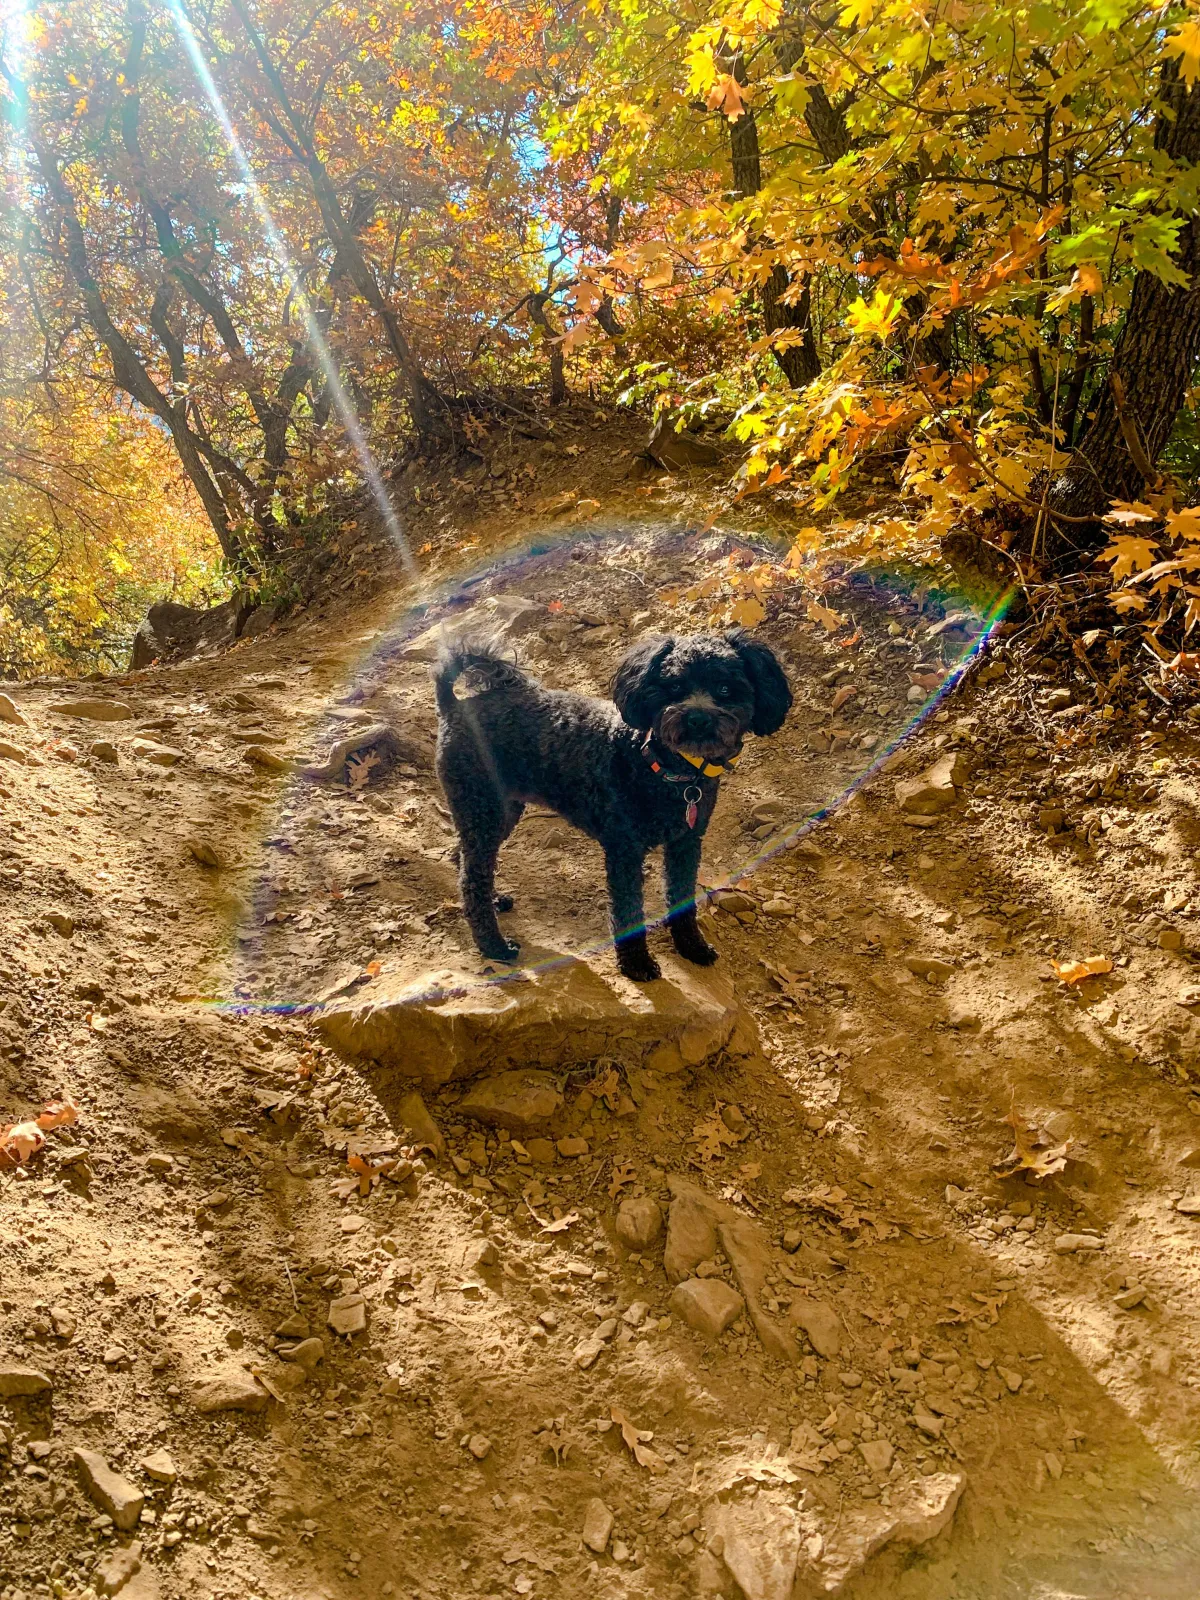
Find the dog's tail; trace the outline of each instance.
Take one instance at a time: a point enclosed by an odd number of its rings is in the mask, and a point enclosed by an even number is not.
[[[490,640],[451,638],[442,643],[433,674],[437,707],[442,716],[450,716],[455,712],[458,701],[453,689],[459,678],[469,672],[483,691],[517,685],[527,681],[526,675],[515,661],[502,655],[500,643]]]

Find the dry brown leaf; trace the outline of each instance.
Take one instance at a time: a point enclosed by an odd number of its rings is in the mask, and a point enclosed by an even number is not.
[[[778,1446],[770,1443],[762,1455],[745,1458],[730,1467],[723,1481],[729,1488],[741,1481],[794,1483],[800,1481],[798,1474],[793,1470],[789,1456],[779,1454]],[[815,1469],[807,1467],[810,1472]]]
[[[553,1234],[565,1231],[579,1219],[579,1212],[572,1211],[559,1218],[546,1221],[534,1207],[544,1201],[545,1193],[540,1184],[528,1186],[523,1194],[523,1200],[530,1214],[544,1233]]]
[[[1014,1130],[1014,1148],[1010,1155],[993,1169],[1005,1176],[1011,1176],[1022,1171],[1032,1172],[1038,1179],[1064,1171],[1072,1147],[1070,1138],[1059,1145],[1051,1145],[1039,1129],[1029,1124],[1017,1110],[1014,1099],[1009,1115],[1004,1121]]]
[[[615,1112],[621,1094],[621,1079],[615,1068],[609,1067],[597,1075],[597,1077],[583,1086],[596,1099],[602,1100],[610,1112]]]
[[[648,1448],[648,1441],[653,1438],[653,1431],[639,1429],[626,1418],[623,1412],[614,1407],[610,1413],[612,1421],[620,1427],[623,1440],[639,1465],[654,1473],[666,1470],[666,1462],[655,1452]]]
[[[347,762],[347,783],[351,792],[361,791],[367,784],[371,769],[380,764],[380,758],[377,752],[369,751],[358,757],[351,757]]]
[[[1074,985],[1094,976],[1107,974],[1113,972],[1113,963],[1105,957],[1089,957],[1082,960],[1062,962],[1051,961],[1050,965],[1056,977],[1066,985]]]
[[[565,1231],[571,1227],[579,1218],[579,1212],[571,1211],[556,1219],[546,1222],[538,1218],[539,1225],[543,1232],[549,1234],[554,1234]]]
[[[635,1169],[632,1164],[625,1162],[614,1163],[608,1191],[610,1198],[617,1200],[622,1189],[635,1181]]]
[[[836,692],[830,709],[832,714],[836,714],[857,692],[855,686],[844,686]]]
[[[744,1136],[732,1132],[721,1119],[719,1102],[712,1115],[696,1124],[689,1142],[696,1145],[699,1158],[706,1161],[722,1159],[724,1146],[737,1146]]]

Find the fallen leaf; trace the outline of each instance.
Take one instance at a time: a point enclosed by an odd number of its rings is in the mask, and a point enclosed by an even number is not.
[[[41,1151],[45,1144],[45,1135],[34,1120],[7,1127],[0,1137],[0,1163],[7,1165],[16,1165],[26,1161]]]
[[[738,600],[731,609],[731,620],[736,624],[749,628],[755,628],[767,617],[766,609],[757,597],[751,595]]]
[[[572,1211],[559,1218],[546,1221],[534,1207],[543,1202],[545,1195],[540,1184],[528,1186],[523,1194],[523,1200],[530,1214],[545,1234],[555,1234],[565,1231],[579,1219],[579,1212]]]
[[[621,1190],[635,1181],[635,1169],[632,1164],[625,1162],[614,1163],[611,1181],[608,1187],[609,1196],[614,1200],[618,1199]]]
[[[48,1102],[36,1120],[38,1127],[44,1131],[50,1131],[56,1128],[75,1124],[78,1120],[78,1107],[71,1099]]]
[[[355,792],[362,790],[367,784],[371,769],[380,764],[380,758],[377,752],[369,751],[358,757],[351,757],[347,763],[347,780],[350,791]]]
[[[620,1427],[622,1438],[638,1464],[655,1473],[666,1470],[666,1462],[655,1452],[648,1448],[648,1441],[653,1438],[653,1431],[639,1429],[627,1419],[623,1412],[614,1407],[610,1413],[612,1421]]]
[[[929,692],[937,689],[945,679],[945,672],[938,671],[930,673],[909,673],[910,683]]]
[[[1008,1116],[1004,1120],[1014,1131],[1014,1150],[993,1169],[1005,1177],[1024,1171],[1030,1172],[1039,1179],[1065,1170],[1073,1143],[1069,1139],[1057,1145],[1050,1145],[1047,1137],[1025,1119],[1016,1109],[1015,1096]]]
[[[547,1223],[538,1218],[539,1225],[544,1233],[555,1234],[569,1229],[579,1218],[579,1212],[571,1211],[558,1218]]]
[[[379,1182],[382,1176],[394,1169],[397,1163],[394,1157],[377,1164],[371,1163],[364,1155],[357,1153],[348,1154],[347,1164],[351,1170],[358,1175],[358,1188],[361,1195],[365,1197],[369,1194],[372,1187]]]
[[[846,686],[836,691],[830,710],[833,715],[842,708],[857,692],[855,686]]]
[[[1091,957],[1078,961],[1057,962],[1052,960],[1050,964],[1055,976],[1066,985],[1074,985],[1094,976],[1107,974],[1113,972],[1113,964],[1109,959],[1098,957]]]
[[[0,1129],[0,1167],[21,1164],[40,1152],[46,1144],[45,1134],[59,1127],[72,1125],[78,1121],[78,1106],[69,1099],[48,1102],[36,1118]]]
[[[814,599],[809,599],[806,610],[806,614],[810,620],[818,621],[830,632],[836,631],[844,624],[844,619],[835,611]]]
[[[780,1455],[777,1444],[769,1444],[762,1455],[748,1456],[727,1466],[722,1473],[721,1488],[731,1488],[741,1481],[794,1483],[800,1481],[798,1474],[793,1470],[788,1455]],[[819,1469],[819,1463],[817,1468],[807,1465],[806,1470],[812,1472]],[[804,1465],[802,1458],[797,1464]]]
[[[602,1101],[610,1112],[616,1112],[621,1096],[621,1077],[615,1068],[609,1066],[583,1086],[594,1098]]]
[[[696,1124],[689,1142],[696,1145],[699,1158],[708,1161],[722,1159],[724,1145],[736,1146],[744,1136],[732,1132],[721,1119],[719,1103],[712,1115]]]

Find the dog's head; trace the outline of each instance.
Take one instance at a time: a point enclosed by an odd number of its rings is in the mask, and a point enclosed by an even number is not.
[[[761,737],[778,731],[792,703],[792,692],[771,648],[739,628],[720,634],[650,637],[633,646],[621,663],[613,680],[613,699],[624,720],[634,728],[651,731],[665,748],[715,762],[737,755],[748,731]]]

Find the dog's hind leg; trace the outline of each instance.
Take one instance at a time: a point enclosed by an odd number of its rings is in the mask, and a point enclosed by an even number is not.
[[[644,853],[628,848],[605,848],[605,856],[612,928],[619,969],[627,977],[638,982],[651,981],[661,976],[661,972],[647,945],[643,896],[643,875]]]
[[[712,965],[718,958],[716,950],[704,939],[698,924],[695,899],[702,840],[693,833],[685,838],[668,842],[664,847],[664,881],[668,912],[666,920],[676,951],[687,960],[701,966]]]
[[[459,879],[464,913],[479,951],[487,959],[513,961],[519,953],[519,944],[505,938],[497,921],[497,909],[505,909],[495,891],[495,873],[500,846],[512,831],[524,808],[515,802],[482,806],[477,796],[466,827],[460,823],[462,846]]]

